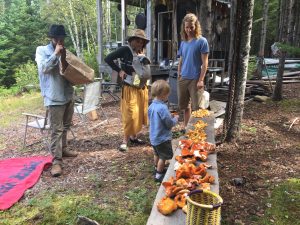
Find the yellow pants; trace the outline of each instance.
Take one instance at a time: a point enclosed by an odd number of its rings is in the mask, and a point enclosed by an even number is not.
[[[140,89],[125,85],[122,88],[121,108],[122,118],[122,122],[125,136],[135,135],[141,131],[143,125],[148,125],[148,89],[146,86],[144,89]]]

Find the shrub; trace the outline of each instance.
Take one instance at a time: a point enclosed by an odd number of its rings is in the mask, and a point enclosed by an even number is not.
[[[29,61],[25,64],[23,64],[18,67],[15,71],[15,72],[14,76],[16,80],[16,84],[15,85],[18,89],[20,92],[27,91],[32,88],[38,88],[39,84],[39,81],[37,67],[35,63],[31,61]]]
[[[96,78],[99,73],[99,68],[97,60],[97,53],[96,51],[92,49],[90,53],[86,51],[84,53],[84,62],[95,71],[95,76]]]

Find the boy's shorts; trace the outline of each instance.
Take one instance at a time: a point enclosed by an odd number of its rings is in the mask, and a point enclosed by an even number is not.
[[[201,99],[204,89],[198,89],[197,86],[197,80],[179,79],[178,82],[177,91],[178,89],[178,106],[180,110],[183,110],[188,108],[191,99],[192,112],[193,111],[198,110],[200,105]]]
[[[156,146],[153,146],[154,152],[154,154],[158,156],[159,159],[166,160],[172,159],[173,155],[172,145],[171,141],[167,141],[165,142],[164,142]]]

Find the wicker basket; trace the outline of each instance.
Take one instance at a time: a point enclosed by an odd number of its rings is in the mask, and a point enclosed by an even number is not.
[[[223,202],[223,199],[217,194],[213,192],[206,190],[197,190],[190,192],[188,196],[187,197],[187,207],[188,205],[186,220],[186,225],[220,225],[221,215],[221,206]]]

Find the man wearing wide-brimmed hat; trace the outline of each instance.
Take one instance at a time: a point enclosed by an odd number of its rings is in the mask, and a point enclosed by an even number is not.
[[[64,38],[67,36],[63,25],[59,25],[53,24],[50,28],[48,36],[51,40],[49,44],[45,46],[39,46],[36,50],[36,59],[37,64],[41,90],[42,95],[44,99],[44,105],[47,109],[49,114],[51,131],[51,142],[50,149],[53,156],[53,164],[51,170],[52,176],[60,176],[62,172],[62,157],[75,157],[77,154],[66,149],[67,145],[67,131],[70,127],[74,110],[73,94],[74,90],[70,82],[60,75],[60,70],[59,65],[61,61],[63,67],[67,67],[66,56],[66,51],[64,45]]]
[[[105,61],[113,70],[117,71],[122,84],[121,110],[122,116],[122,122],[124,133],[123,141],[119,147],[119,151],[127,151],[128,147],[127,145],[129,141],[134,144],[145,144],[145,142],[137,137],[138,134],[141,130],[143,125],[147,125],[148,123],[147,110],[148,112],[148,89],[146,85],[147,80],[141,80],[139,86],[133,86],[125,80],[130,76],[132,76],[134,69],[132,65],[133,57],[137,55],[142,53],[146,45],[149,41],[145,34],[144,30],[139,29],[135,29],[130,36],[127,36],[128,46],[123,46],[119,48],[115,51],[106,56]],[[120,66],[115,63],[115,59],[120,59],[121,63]]]

